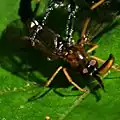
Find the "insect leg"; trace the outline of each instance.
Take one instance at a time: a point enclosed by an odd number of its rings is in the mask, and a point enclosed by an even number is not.
[[[80,43],[83,42],[84,42],[84,38],[86,37],[86,31],[91,18],[89,16],[85,21],[81,34],[81,39]]]
[[[49,86],[54,79],[57,74],[58,74],[61,69],[63,69],[63,67],[61,65],[54,73],[51,77],[47,82],[45,85],[46,87]]]
[[[69,82],[79,90],[82,92],[86,92],[88,91],[84,89],[79,86],[74,82],[73,81],[69,74],[68,73],[66,69],[67,68],[63,68],[63,71],[65,75]]]
[[[86,33],[88,25],[91,19],[89,16],[85,21],[81,34],[81,38],[82,40],[80,41],[83,41],[82,37],[83,39],[85,35],[86,37]],[[91,10],[93,10],[102,4],[105,0],[101,0],[91,6],[90,9]]]
[[[62,2],[55,0],[51,0],[49,6],[48,4],[48,8],[46,10],[45,15],[42,21],[42,25],[45,25],[46,23],[46,21],[50,14],[55,8],[62,7],[64,6],[63,2]]]
[[[90,10],[93,10],[102,4],[105,0],[101,0],[91,6]]]
[[[92,58],[102,63],[105,63],[105,60],[103,60],[95,56],[89,56]],[[120,72],[120,66],[116,65],[112,65],[112,69],[114,69],[116,71]]]
[[[92,48],[91,48],[86,52],[89,54],[97,48],[98,48],[98,45],[96,44],[92,44]],[[91,44],[90,43],[90,45],[91,45]]]
[[[52,12],[54,8],[56,8],[64,6],[65,5],[61,2],[55,0],[51,0],[49,6],[48,4],[48,9],[47,7],[46,12],[44,17],[42,21],[42,25],[39,25],[39,22],[38,24],[34,24],[37,26],[34,32],[30,38],[32,45],[35,46],[35,38],[39,31],[43,29],[43,27],[45,24],[47,19],[51,12],[51,10]]]
[[[71,0],[72,2],[72,3],[68,5],[68,11],[69,13],[66,27],[66,39],[68,47],[71,46],[72,42],[72,36],[74,25],[74,23],[76,15],[75,15],[78,10],[79,7],[76,5],[75,4],[72,0]]]

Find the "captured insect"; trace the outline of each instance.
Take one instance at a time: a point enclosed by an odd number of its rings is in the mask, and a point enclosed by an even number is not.
[[[62,59],[62,60],[67,62],[71,67],[71,69],[83,75],[84,76],[92,77],[92,78],[97,80],[100,87],[104,89],[104,85],[101,76],[105,75],[111,68],[111,67],[117,71],[120,71],[120,69],[112,64],[114,64],[114,58],[112,54],[111,53],[107,61],[104,61],[99,58],[90,55],[91,52],[95,50],[98,46],[98,45],[92,43],[87,39],[90,39],[86,35],[87,27],[90,20],[90,16],[89,19],[88,17],[84,25],[82,32],[81,38],[82,39],[77,42],[76,43],[72,41],[72,35],[74,27],[75,14],[78,10],[79,6],[75,4],[74,0],[70,0],[68,6],[68,12],[69,12],[66,30],[66,37],[65,41],[60,35],[56,33],[52,30],[46,26],[46,22],[49,15],[54,8],[63,7],[66,5],[62,3],[64,2],[52,0],[49,5],[41,24],[35,20],[34,14],[32,19],[28,17],[26,23],[29,21],[27,25],[28,27],[29,25],[30,35],[27,37],[26,35],[25,39],[30,41],[32,46],[35,48],[39,49],[49,60],[53,60]],[[79,90],[83,92],[84,92],[88,91],[86,89],[82,88],[74,82],[70,76],[66,67],[64,66],[60,66],[48,81],[45,86],[49,86],[61,69],[69,82]],[[92,5],[89,10],[93,10],[99,6],[104,2],[104,0],[100,0]],[[105,62],[99,68],[98,64],[98,61],[103,62]],[[89,48],[87,51],[85,48],[87,45]]]

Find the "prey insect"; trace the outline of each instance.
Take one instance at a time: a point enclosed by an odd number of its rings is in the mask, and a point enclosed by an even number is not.
[[[29,37],[25,37],[25,39],[30,41],[33,47],[39,49],[44,55],[50,59],[54,60],[61,59],[69,64],[73,70],[83,75],[83,76],[87,76],[92,77],[92,78],[97,80],[100,87],[104,89],[104,85],[101,76],[105,75],[111,68],[111,67],[117,71],[120,71],[120,69],[113,65],[114,61],[114,58],[112,54],[111,53],[107,61],[104,61],[94,56],[91,56],[90,53],[95,50],[98,46],[90,42],[86,36],[87,24],[88,26],[89,20],[87,19],[88,22],[87,23],[85,22],[82,32],[82,39],[79,41],[75,43],[72,42],[72,37],[74,16],[77,11],[78,7],[74,3],[74,7],[72,6],[74,2],[73,0],[70,1],[70,5],[68,5],[69,9],[70,9],[70,13],[68,16],[66,35],[66,40],[62,40],[64,39],[58,34],[57,34],[52,30],[46,26],[46,21],[51,11],[55,7],[62,7],[65,5],[60,1],[55,1],[53,0],[48,7],[48,8],[44,17],[41,24],[40,23],[36,21],[34,17],[30,21],[29,17],[28,19],[31,23],[29,27],[30,29],[30,35]],[[86,92],[87,90],[83,88],[82,88],[73,81],[68,72],[68,68],[67,70],[66,66],[60,66],[54,73],[45,85],[46,87],[49,86],[59,72],[62,70],[66,77],[69,82],[79,90],[83,92]],[[94,10],[96,8],[104,2],[104,0],[101,0],[96,3],[95,3],[91,6],[90,10]],[[98,61],[103,62],[105,62],[99,68],[98,64]],[[87,51],[84,47],[89,46],[89,48]],[[71,10],[70,8],[71,5]]]

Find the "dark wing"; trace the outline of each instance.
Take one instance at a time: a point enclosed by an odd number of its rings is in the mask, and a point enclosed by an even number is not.
[[[87,17],[91,17],[91,19],[88,26],[86,33],[86,34],[88,37],[89,41],[95,40],[94,39],[102,34],[112,28],[118,23],[115,21],[119,19],[120,11],[120,1],[118,0],[105,0],[105,2],[94,10],[92,11],[91,11],[87,9],[85,10],[86,9],[81,9],[78,14],[77,16],[79,16],[77,20],[77,22],[76,26],[80,34],[82,31],[82,29],[84,24]],[[78,27],[79,25],[79,29]]]
[[[56,47],[57,47],[55,42],[57,42],[58,45],[61,41],[62,43],[62,38],[60,36],[50,29],[48,27],[44,26],[43,29],[38,32],[36,36],[35,40],[39,42],[37,43],[36,43],[34,47],[41,51],[41,52],[43,55],[52,59],[58,59],[59,57],[56,53]]]
[[[117,24],[116,20],[119,19],[120,10],[119,5],[120,7],[120,1],[114,0],[106,0],[103,5],[100,6],[94,11],[92,16],[94,17],[91,20],[91,22],[89,26],[87,27],[89,27],[87,32],[89,37],[89,39],[90,41],[94,39],[98,36],[102,35],[105,31],[106,32],[111,29],[115,27]]]

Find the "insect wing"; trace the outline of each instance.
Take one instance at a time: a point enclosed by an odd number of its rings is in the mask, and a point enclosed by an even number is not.
[[[88,40],[93,42],[93,40],[100,36],[105,32],[107,32],[107,30],[111,29],[115,26],[117,22],[115,22],[119,19],[120,11],[120,7],[119,9],[120,3],[120,1],[116,0],[115,1],[111,0],[106,0],[105,2],[92,11],[89,9],[84,9],[80,10],[77,16],[78,16],[76,23],[76,27],[81,34],[82,30],[82,29],[84,25],[87,18],[90,18],[90,22],[88,24],[87,28],[86,33],[85,33],[88,39]],[[79,29],[78,27],[79,25]]]
[[[116,22],[120,13],[120,8],[118,7],[120,4],[120,2],[116,1],[108,0],[110,1],[105,1],[102,5],[96,8],[93,12],[91,16],[91,18],[92,16],[91,21],[88,27],[88,32],[87,30],[88,37],[90,41],[96,38],[97,37],[103,35],[101,34],[108,31],[106,30],[109,30],[113,28],[117,25],[117,22]]]
[[[59,56],[56,55],[56,52],[55,41],[60,40],[59,38],[60,38],[56,33],[47,27],[45,27],[47,26],[43,27],[43,29],[39,31],[37,35],[36,36],[36,40],[40,41],[39,42],[39,43],[35,45],[36,48],[40,50],[43,54],[44,55],[52,59],[58,59]]]

